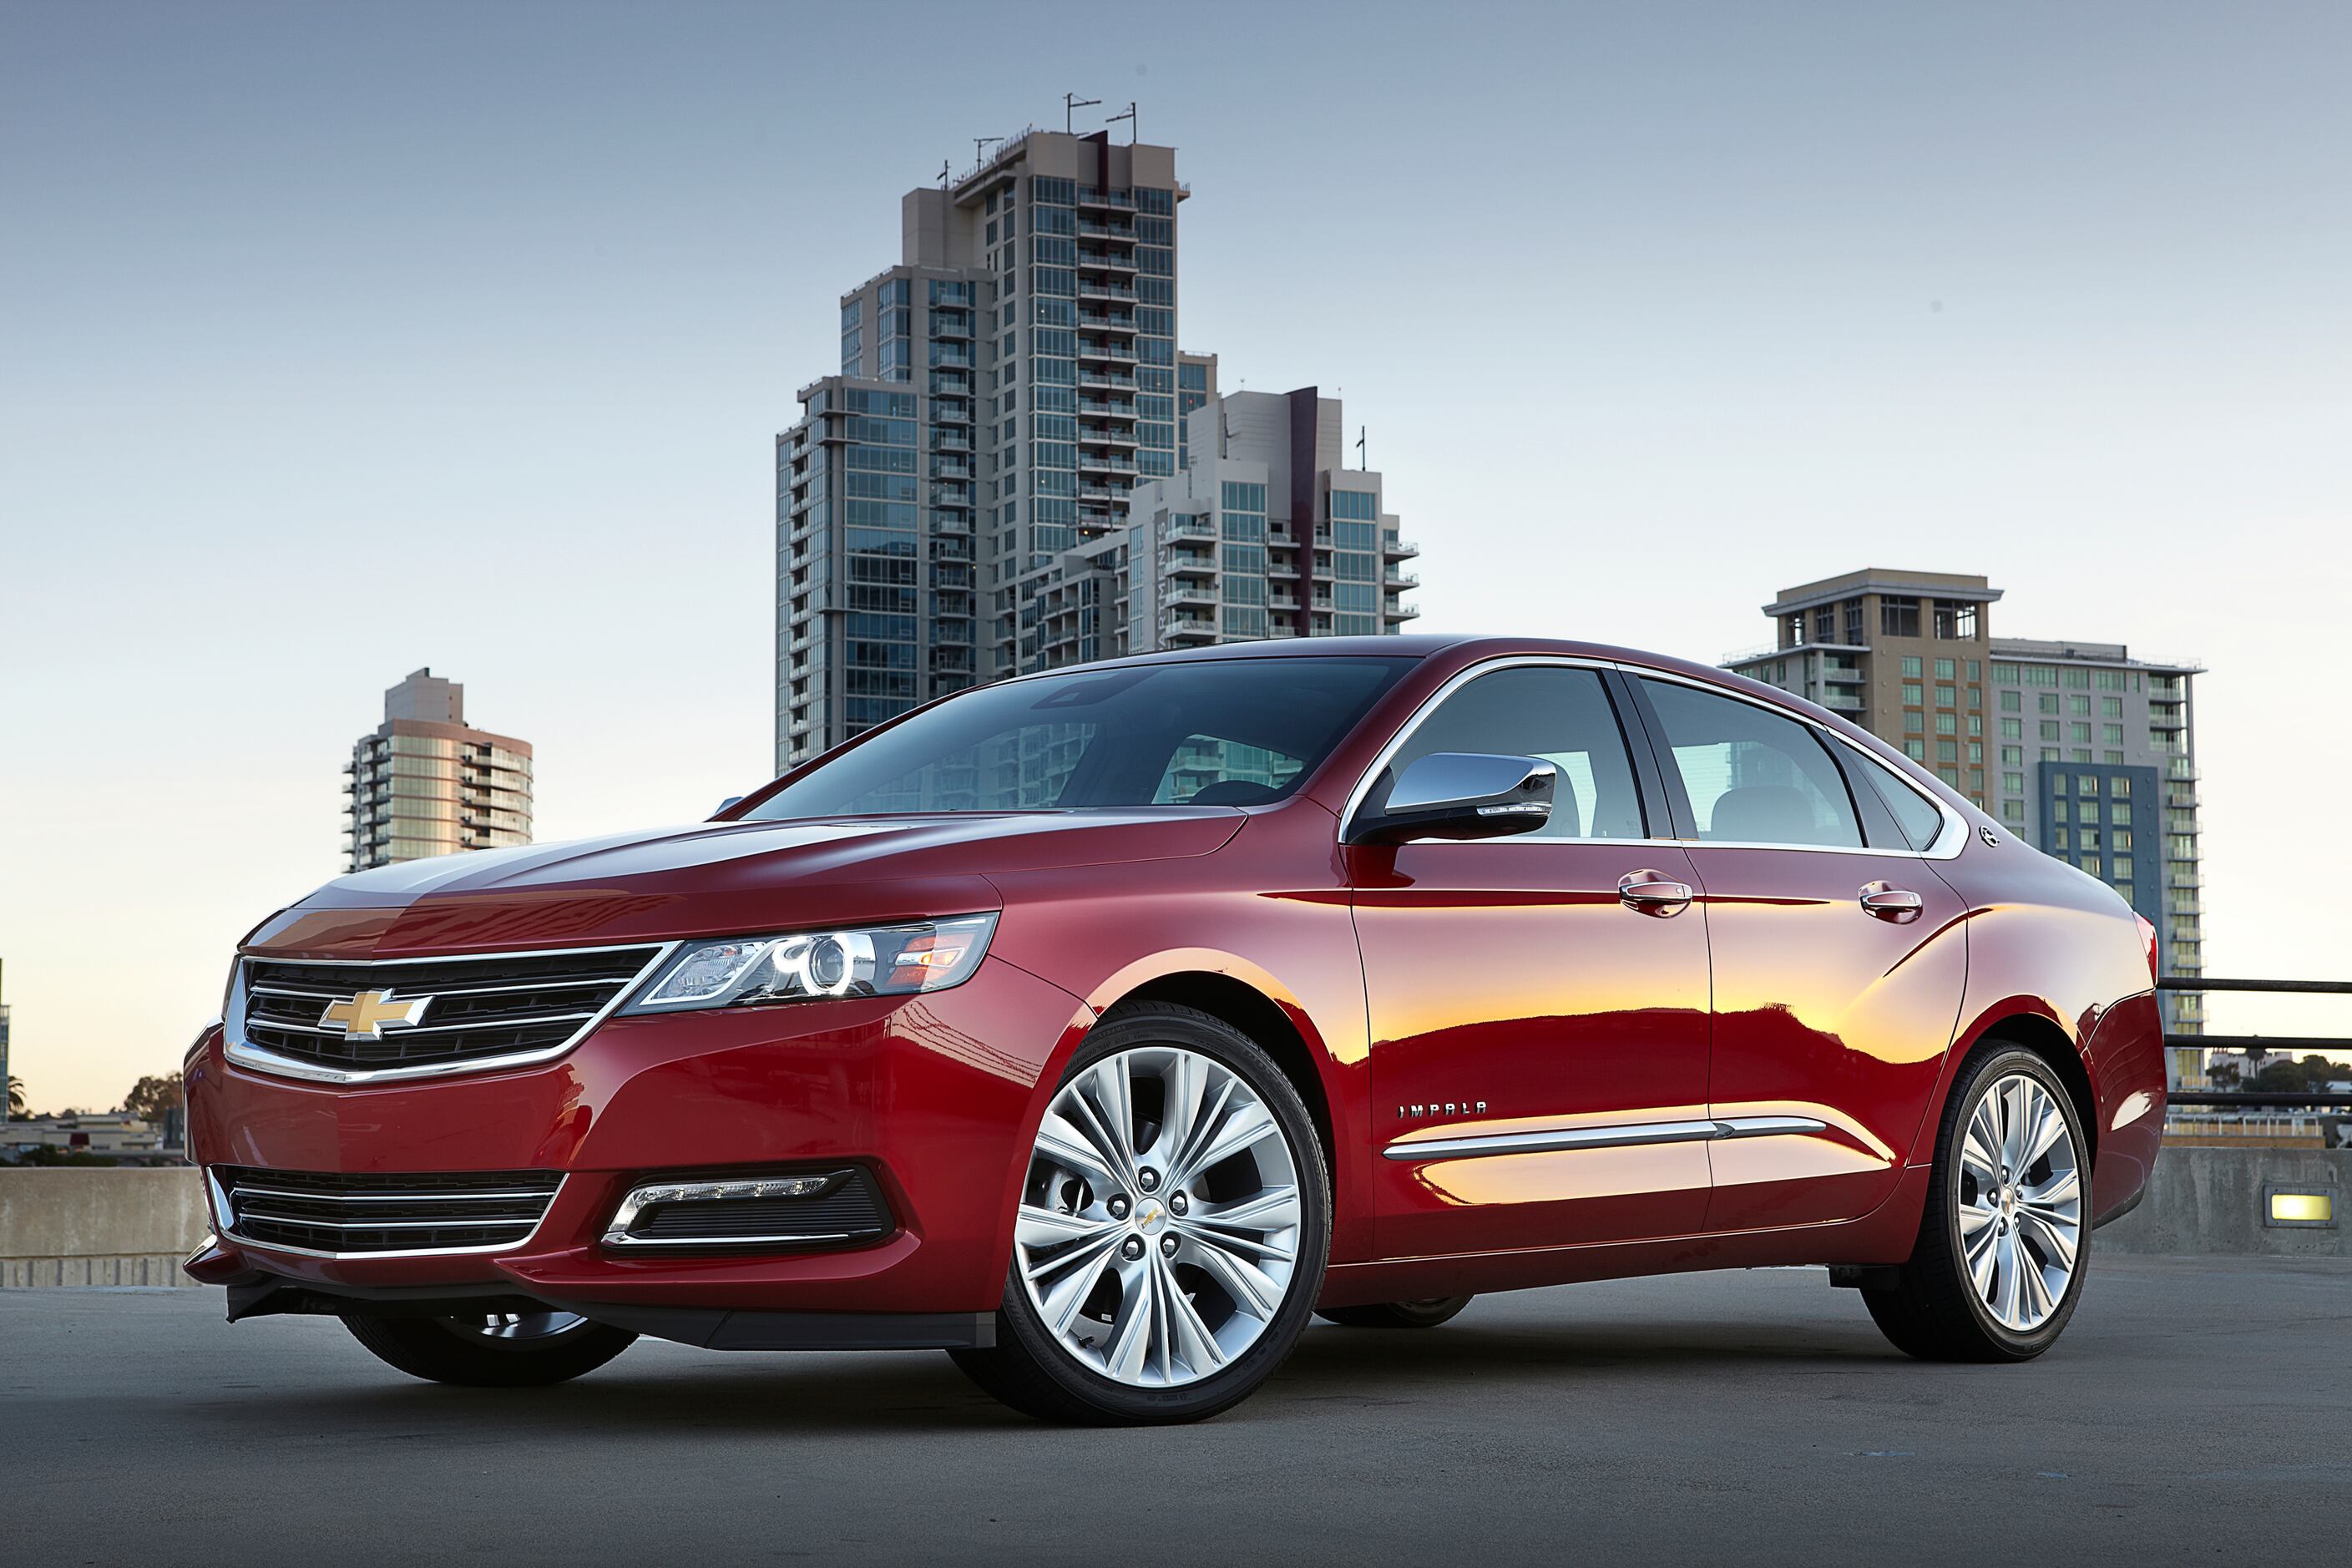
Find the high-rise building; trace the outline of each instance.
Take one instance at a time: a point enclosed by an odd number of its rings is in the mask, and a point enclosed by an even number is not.
[[[355,743],[348,774],[348,868],[354,871],[458,851],[527,844],[531,835],[532,763],[530,743],[466,725],[463,685],[435,677],[425,668],[385,692],[384,722]]]
[[[1413,554],[1380,511],[1378,476],[1341,474],[1338,406],[1307,391],[1256,404],[1219,400],[1217,356],[1178,351],[1178,205],[1189,196],[1168,147],[1034,130],[1002,145],[961,177],[902,198],[902,260],[840,297],[841,368],[802,388],[803,418],[777,437],[776,765],[784,770],[927,700],[975,684],[1079,660],[1229,637],[1391,630],[1414,613],[1393,592],[1414,584],[1392,564]],[[1205,452],[1215,455],[1234,484],[1272,486],[1261,523],[1296,526],[1293,543],[1232,542],[1203,577],[1197,540],[1175,542],[1145,515],[1138,487],[1155,490],[1150,507],[1223,528],[1223,486],[1165,488]],[[1163,591],[1206,581],[1220,596],[1164,603]],[[1263,577],[1264,598],[1247,599],[1244,581]]]
[[[2202,973],[2199,799],[2191,689],[2198,665],[2132,658],[2125,644],[1993,637],[1990,607],[2003,595],[1982,576],[1869,569],[1787,589],[1763,609],[1779,630],[1775,646],[1728,658],[1726,667],[1813,700],[1899,746],[2029,843],[2108,882],[2158,929],[2161,966],[2168,975]],[[2202,1033],[2202,994],[2167,991],[2162,999],[2168,1034]],[[2184,1047],[2172,1053],[2175,1085],[2203,1084],[2202,1051]]]
[[[1383,510],[1381,474],[1341,468],[1341,405],[1309,387],[1284,395],[1241,393],[1209,398],[1184,421],[1190,460],[1177,474],[1136,487],[1126,500],[1126,521],[1108,533],[1066,551],[1051,562],[1033,599],[1039,665],[1048,668],[1148,652],[1274,637],[1393,635],[1418,611],[1399,596],[1419,583],[1402,565],[1418,548],[1399,536],[1397,516]]]
[[[1003,143],[961,179],[908,193],[902,200],[902,260],[840,297],[841,368],[802,390],[803,419],[778,437],[777,757],[784,767],[941,693],[1043,665],[1037,607],[1055,557],[1118,526],[1132,483],[1175,473],[1178,461],[1178,205],[1190,192],[1175,176],[1173,148],[1034,130]]]

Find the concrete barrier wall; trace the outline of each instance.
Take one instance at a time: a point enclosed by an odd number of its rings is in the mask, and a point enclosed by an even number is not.
[[[2097,1232],[2095,1246],[2099,1251],[2143,1255],[2189,1254],[2209,1256],[2352,1257],[2352,1214],[2347,1211],[2347,1186],[2352,1186],[2352,1150],[2188,1147],[2168,1146],[2160,1154],[2146,1197],[2135,1211]],[[2273,1186],[2331,1193],[2336,1224],[2333,1228],[2265,1226],[2268,1189]]]
[[[179,1267],[210,1227],[198,1173],[192,1168],[0,1168],[0,1288],[121,1285],[194,1286]]]
[[[2136,1211],[2098,1232],[2096,1247],[2109,1253],[2292,1257],[2352,1257],[2352,1215],[2345,1202],[2352,1179],[2352,1151],[2171,1147],[2161,1154],[2147,1197]],[[0,1169],[0,1288],[110,1285],[190,1286],[179,1265],[209,1228],[198,1173],[192,1169]],[[2328,1229],[2264,1226],[2267,1189],[2275,1185],[2332,1192],[2337,1225]]]

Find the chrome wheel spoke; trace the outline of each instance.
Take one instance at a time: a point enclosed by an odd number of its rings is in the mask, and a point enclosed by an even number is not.
[[[1178,1185],[1187,1184],[1236,1154],[1278,1134],[1279,1129],[1270,1111],[1253,1097],[1244,1104],[1231,1104],[1222,1124],[1204,1141],[1174,1177]]]
[[[1262,1270],[1255,1262],[1233,1249],[1225,1239],[1196,1231],[1187,1237],[1192,1246],[1178,1256],[1196,1260],[1220,1281],[1239,1309],[1262,1321],[1270,1319],[1280,1302],[1283,1284]]]
[[[1118,1052],[1092,1064],[1057,1091],[1040,1126],[1015,1223],[1016,1269],[1036,1315],[1066,1353],[1088,1369],[1132,1387],[1176,1386],[1211,1375],[1250,1348],[1280,1312],[1294,1279],[1303,1205],[1293,1151],[1273,1110],[1237,1074],[1213,1058],[1172,1045]]]

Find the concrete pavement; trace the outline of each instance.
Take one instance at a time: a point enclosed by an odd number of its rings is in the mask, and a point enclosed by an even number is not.
[[[1587,1285],[1483,1299],[1447,1327],[1414,1334],[1315,1327],[1277,1380],[1234,1413],[1195,1427],[1109,1433],[1049,1428],[1012,1415],[970,1388],[941,1354],[728,1356],[643,1341],[600,1373],[556,1389],[497,1394],[415,1384],[373,1360],[331,1319],[222,1323],[215,1291],[0,1290],[0,1563],[318,1565],[1013,1561],[1126,1563],[1555,1562],[2210,1563],[2343,1561],[2352,1541],[2352,1262],[2109,1257],[2097,1260],[2081,1311],[2053,1353],[2022,1368],[1929,1367],[1894,1355],[1850,1293],[1830,1289],[1818,1271],[1763,1271]]]

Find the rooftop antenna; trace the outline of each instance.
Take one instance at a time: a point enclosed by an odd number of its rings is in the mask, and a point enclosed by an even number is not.
[[[949,161],[943,160],[941,170],[939,176],[940,187],[943,191],[948,189],[950,185],[950,165]]]
[[[1101,100],[1077,99],[1074,93],[1066,93],[1066,133],[1074,133],[1074,114],[1076,107],[1087,107],[1098,106]]]
[[[979,163],[984,159],[986,144],[992,142],[1003,143],[1004,138],[998,136],[977,136],[973,138],[975,149],[975,164]]]
[[[1125,112],[1108,117],[1105,123],[1107,127],[1123,120],[1130,124],[1130,146],[1135,145],[1139,132],[1137,103],[1132,100]]]
[[[1359,451],[1360,459],[1359,469],[1369,470],[1367,444],[1368,438],[1368,427],[1360,426],[1360,438],[1356,446]]]

